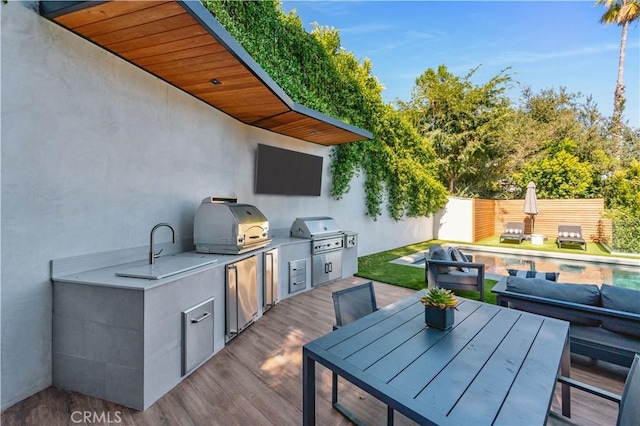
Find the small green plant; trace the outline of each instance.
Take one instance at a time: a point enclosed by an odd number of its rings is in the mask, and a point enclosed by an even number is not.
[[[445,289],[438,287],[427,289],[426,293],[419,299],[425,306],[429,306],[436,307],[442,309],[452,308],[457,310],[457,306],[459,302],[451,290]]]

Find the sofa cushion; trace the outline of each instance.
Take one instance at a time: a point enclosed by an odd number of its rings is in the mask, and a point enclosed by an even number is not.
[[[510,276],[515,276],[525,278],[535,278],[544,279],[550,281],[557,281],[560,272],[542,272],[526,270],[506,269]]]
[[[432,245],[429,249],[429,258],[434,260],[438,260],[451,261],[453,260],[450,255],[448,251],[444,249],[439,245]],[[436,270],[438,274],[444,274],[448,273],[451,269],[455,269],[448,266],[437,266]]]
[[[467,262],[468,260],[464,254],[456,247],[450,247],[448,250],[449,254],[452,259],[453,260],[457,262]],[[462,272],[469,273],[470,271],[468,267],[462,267],[460,266],[456,269]]]
[[[600,306],[600,291],[597,285],[585,284],[561,283],[535,278],[525,278],[513,276],[508,276],[506,282],[506,287],[507,291],[519,293],[580,304],[596,306]],[[598,320],[582,317],[570,312],[566,312],[562,309],[553,307],[544,308],[538,313],[569,321],[576,324],[599,326],[601,322]]]
[[[590,327],[578,325],[573,325],[570,329],[571,339],[592,346],[603,346],[615,348],[618,352],[623,351],[634,353],[640,353],[640,339],[637,337],[610,331],[602,327]]]
[[[619,287],[603,284],[601,288],[602,307],[614,310],[640,314],[640,291],[638,290]],[[615,332],[627,334],[638,337],[640,337],[640,327],[632,322],[621,319],[607,319],[602,322],[604,328]]]

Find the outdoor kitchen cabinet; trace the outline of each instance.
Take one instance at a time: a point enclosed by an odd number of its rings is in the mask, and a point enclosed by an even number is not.
[[[343,264],[342,269],[342,277],[348,277],[352,276],[357,273],[358,269],[358,234],[354,232],[347,231],[345,234],[345,241],[342,260]]]
[[[343,250],[337,250],[324,253],[318,254],[312,256],[312,285],[317,286],[342,278],[342,264]]]
[[[53,281],[53,382],[54,386],[111,401],[143,411],[165,394],[183,379],[183,312],[208,300],[213,300],[213,326],[213,355],[224,347],[225,325],[225,269],[223,265],[146,290]]]
[[[311,280],[311,241],[307,240],[300,240],[300,242],[284,244],[279,248],[279,275],[281,278],[279,281],[279,299],[283,299],[292,295],[298,294],[298,292],[309,289]]]

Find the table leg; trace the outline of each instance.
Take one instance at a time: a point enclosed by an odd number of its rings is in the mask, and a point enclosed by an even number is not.
[[[303,406],[303,426],[315,426],[315,362],[312,358],[308,356],[306,349],[303,348]]]
[[[570,386],[564,383],[561,385],[562,399],[562,415],[570,419],[571,415],[571,407]],[[570,353],[570,344],[568,338],[563,352],[561,364],[561,375],[566,377],[570,377],[571,364]]]

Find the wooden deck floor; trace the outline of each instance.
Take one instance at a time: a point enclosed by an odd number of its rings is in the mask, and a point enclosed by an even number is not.
[[[302,422],[301,365],[301,347],[305,343],[330,332],[334,319],[331,292],[364,280],[350,278],[330,284],[282,301],[262,318],[239,336],[215,356],[148,409],[141,412],[77,393],[48,388],[2,412],[2,425],[61,425],[106,423],[126,425],[298,425]],[[583,425],[614,425],[617,413],[617,405],[574,390],[572,394],[573,422]],[[573,358],[572,377],[618,393],[622,391],[627,370]],[[386,420],[386,408],[381,403],[357,388],[341,380],[340,400],[368,424],[384,424]],[[330,372],[321,366],[317,366],[317,422],[321,425],[347,425],[347,421],[331,407]],[[384,306],[411,294],[412,290],[376,283],[375,287],[378,304]],[[404,417],[396,413],[396,424],[413,424]],[[554,411],[560,412],[558,390],[553,402]]]

